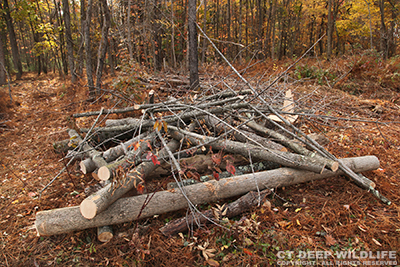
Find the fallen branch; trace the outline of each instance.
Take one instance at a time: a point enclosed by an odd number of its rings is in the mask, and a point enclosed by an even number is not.
[[[45,236],[66,233],[100,226],[117,224],[150,217],[155,215],[187,208],[188,204],[185,197],[182,192],[175,190],[171,190],[152,193],[152,199],[143,209],[142,207],[150,195],[147,194],[124,198],[119,199],[106,209],[91,220],[89,220],[82,216],[79,206],[62,208],[37,212],[35,225],[39,236]],[[320,174],[312,172],[287,168],[281,168],[273,170],[229,178],[218,181],[214,180],[185,187],[185,193],[194,204],[198,204],[212,202],[222,199],[244,194],[250,191],[256,190],[258,185],[260,189],[282,187],[345,174],[341,170],[334,172],[326,169]],[[341,159],[341,163],[356,172],[361,172],[373,170],[379,168],[379,160],[374,156],[365,156],[361,157]]]
[[[215,211],[217,210],[210,209],[203,212],[202,211],[202,215],[196,214],[191,214],[188,216],[174,220],[170,222],[159,230],[166,236],[171,236],[179,233],[188,231],[189,227],[195,223],[199,224],[203,224],[211,222],[206,218],[212,218],[217,221],[223,217],[231,218],[240,214],[250,209],[258,204],[258,200],[263,198],[271,193],[270,189],[266,189],[258,194],[257,192],[251,191],[246,194],[235,201],[228,204],[221,210]]]
[[[289,139],[283,135],[275,131],[268,128],[262,126],[253,121],[249,121],[246,125],[254,130],[274,139],[278,142],[286,146],[296,152],[300,154],[314,158],[326,162],[326,166],[330,169],[334,171],[336,171],[339,167],[339,163],[333,160],[324,157],[320,155],[315,152],[312,152],[307,149],[294,141]],[[241,121],[247,121],[243,118],[240,118]]]
[[[171,129],[170,134],[174,139],[178,140],[187,139],[193,144],[200,145],[205,142],[210,144],[214,148],[218,150],[223,150],[230,153],[243,155],[244,157],[248,157],[248,152],[249,150],[253,158],[262,160],[275,162],[284,166],[312,171],[317,173],[321,173],[326,165],[325,161],[315,158],[297,154],[264,148],[247,143],[245,144],[229,140],[219,140],[215,138],[197,134],[186,131],[170,125],[167,129]]]

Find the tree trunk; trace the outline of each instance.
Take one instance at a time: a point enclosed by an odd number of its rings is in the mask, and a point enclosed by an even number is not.
[[[21,63],[19,51],[15,33],[12,19],[8,3],[8,0],[3,0],[3,4],[4,2],[3,8],[5,12],[3,13],[6,21],[9,37],[12,53],[14,66],[17,71],[17,77],[16,75],[17,80],[21,80],[23,71],[22,68],[22,63]]]
[[[69,2],[68,0],[63,0],[63,13],[65,28],[65,33],[67,46],[68,56],[68,65],[70,70],[71,76],[71,82],[74,83],[76,82],[76,74],[74,64],[73,46],[73,42],[71,32],[71,23],[70,19]]]
[[[190,81],[190,86],[191,90],[196,90],[199,85],[198,62],[197,38],[196,19],[196,0],[189,0],[188,13],[188,19],[189,41],[189,59]]]
[[[62,208],[37,212],[35,225],[38,235],[42,236],[46,236],[59,234],[107,225],[111,225],[151,217],[157,214],[161,214],[187,208],[188,206],[188,201],[180,190],[172,189],[170,190],[124,198],[119,199],[107,209],[90,220],[84,218],[81,214],[78,206]],[[194,205],[212,202],[222,199],[245,194],[250,191],[254,191],[258,189],[283,187],[345,174],[341,170],[337,172],[326,170],[321,174],[306,171],[287,168],[282,168],[263,172],[254,173],[223,179],[219,181],[214,180],[207,182],[184,187],[183,189],[186,195]],[[342,159],[343,163],[355,172],[363,172],[373,170],[379,168],[379,160],[374,156],[366,156],[362,157]]]
[[[206,35],[207,33],[207,0],[204,0],[204,4],[203,2],[204,8],[203,26],[203,31]],[[203,38],[202,43],[202,61],[201,59],[202,64],[204,64],[206,60],[206,58],[207,42],[206,38]]]
[[[387,29],[385,22],[385,9],[384,4],[385,0],[379,0],[378,3],[378,4],[380,11],[380,23],[381,21],[380,30],[380,50],[383,55],[383,58],[386,60],[388,57],[388,49],[387,42],[388,38]]]
[[[334,23],[332,13],[332,1],[334,0],[328,0],[328,13],[327,38],[327,59],[330,60],[332,53],[332,45],[333,25]]]
[[[0,37],[0,86],[6,84],[6,70],[5,55],[4,50],[3,39],[1,35]]]
[[[93,97],[96,93],[94,85],[92,69],[92,57],[91,48],[90,27],[91,20],[92,6],[92,0],[88,0],[87,10],[86,15],[86,19],[84,23],[84,33],[85,43],[86,59],[86,63],[87,81],[89,89],[89,98]]]
[[[102,83],[102,75],[106,57],[108,42],[108,34],[111,23],[110,11],[109,10],[106,0],[102,0],[101,3],[101,7],[103,11],[104,21],[103,20],[102,35],[98,52],[98,59],[96,73],[96,92],[99,96]]]

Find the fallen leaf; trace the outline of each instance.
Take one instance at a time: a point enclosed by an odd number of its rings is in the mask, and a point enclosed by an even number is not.
[[[216,261],[212,259],[208,259],[207,262],[210,266],[215,267],[217,267],[221,265]]]
[[[329,234],[325,236],[326,240],[326,245],[328,246],[332,246],[336,244],[336,240],[330,235]]]
[[[251,251],[246,248],[243,248],[243,252],[246,254],[251,256],[252,255],[253,255]]]

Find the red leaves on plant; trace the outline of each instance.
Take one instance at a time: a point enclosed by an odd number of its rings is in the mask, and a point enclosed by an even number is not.
[[[144,186],[142,184],[138,184],[136,188],[138,193],[141,194],[143,194],[144,190]]]
[[[215,165],[218,166],[221,164],[222,158],[222,151],[220,151],[217,153],[212,155],[212,160]]]
[[[147,154],[146,159],[148,160],[152,159],[151,160],[154,165],[160,165],[160,163],[157,158],[157,156],[156,156],[151,152],[149,151]]]
[[[226,163],[226,170],[233,175],[235,175],[236,170],[235,168],[229,160],[227,160]]]
[[[147,145],[150,150],[152,150],[152,147],[149,141],[147,141]]]
[[[213,175],[216,180],[219,181],[219,174],[217,172],[213,171]]]

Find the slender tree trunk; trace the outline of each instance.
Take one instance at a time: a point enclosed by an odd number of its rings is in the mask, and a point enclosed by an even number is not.
[[[127,20],[125,23],[127,26],[127,44],[129,52],[129,61],[132,62],[133,60],[133,51],[131,31],[131,21],[130,23],[131,17],[131,4],[132,6],[131,0],[128,0],[128,9]]]
[[[173,68],[176,69],[176,61],[175,44],[175,22],[172,26],[171,46],[171,55]],[[173,21],[175,20],[174,13],[174,0],[171,0],[171,21]]]
[[[92,69],[92,61],[91,44],[90,31],[90,27],[92,8],[92,0],[88,0],[87,10],[86,15],[86,19],[84,25],[85,46],[86,56],[86,65],[87,81],[89,89],[89,97],[93,97],[96,93],[94,86],[93,76]]]
[[[387,42],[388,38],[387,29],[385,22],[385,16],[384,12],[385,12],[384,4],[385,0],[379,0],[378,3],[380,11],[380,23],[381,21],[380,30],[380,50],[383,54],[384,59],[386,60],[388,57],[388,51]]]
[[[330,60],[332,54],[332,50],[333,30],[333,26],[334,20],[333,22],[332,8],[332,4],[333,0],[328,0],[328,15],[327,40],[327,59]]]
[[[399,38],[395,38],[397,25],[397,15],[399,12],[393,3],[389,0],[389,1],[392,6],[391,13],[392,11],[392,18],[390,22],[390,27],[388,33],[388,57],[394,56],[396,53],[396,40]]]
[[[63,0],[63,13],[65,28],[65,32],[67,44],[68,58],[68,64],[71,74],[71,82],[74,83],[76,82],[76,76],[74,64],[73,46],[73,42],[71,34],[71,23],[70,19],[69,2],[68,0]]]
[[[4,16],[6,21],[9,37],[12,52],[14,67],[16,68],[17,72],[16,78],[18,80],[22,78],[22,72],[23,74],[22,67],[22,63],[21,63],[19,51],[15,33],[13,24],[8,3],[8,0],[3,0],[3,2]]]
[[[239,0],[239,12],[238,17],[239,15],[238,22],[238,43],[241,44],[242,42],[242,16],[243,4],[243,0]],[[243,54],[241,52],[239,47],[239,64],[243,63],[242,62],[242,58]]]
[[[86,17],[85,4],[85,0],[80,0],[80,6],[81,18],[80,16],[81,27],[80,38],[81,42],[80,47],[78,53],[79,62],[78,69],[78,73],[82,78],[84,65],[85,61],[84,58],[85,58],[84,54],[85,44],[85,29]]]
[[[6,70],[5,55],[4,50],[3,39],[0,35],[0,85],[2,85],[6,84]]]
[[[101,9],[103,10],[103,14],[104,18],[102,30],[102,35],[98,52],[98,57],[96,73],[96,94],[100,94],[101,83],[103,70],[106,57],[108,42],[108,34],[111,23],[110,12],[107,4],[107,0],[101,0]]]
[[[272,30],[271,39],[271,59],[274,60],[275,58],[275,39],[276,29],[275,25],[276,17],[276,0],[272,0],[271,15],[271,26]]]
[[[188,15],[189,45],[189,58],[190,80],[190,86],[192,90],[196,90],[199,85],[198,64],[197,36],[196,21],[196,0],[189,0],[188,11]]]
[[[231,42],[231,0],[227,0],[227,40],[228,42],[226,47],[227,49],[227,53],[225,54],[229,57],[227,58],[232,58],[232,55],[231,46],[229,42]]]
[[[365,4],[366,3],[368,10],[369,23],[370,39],[370,48],[372,51],[373,47],[373,40],[372,23],[372,19],[370,7],[370,3],[369,0],[364,0]]]
[[[204,0],[204,9],[203,26],[203,30],[206,35],[207,33],[207,0]],[[207,43],[206,38],[203,38],[202,43],[202,64],[204,64],[206,59],[205,60],[206,55]]]

